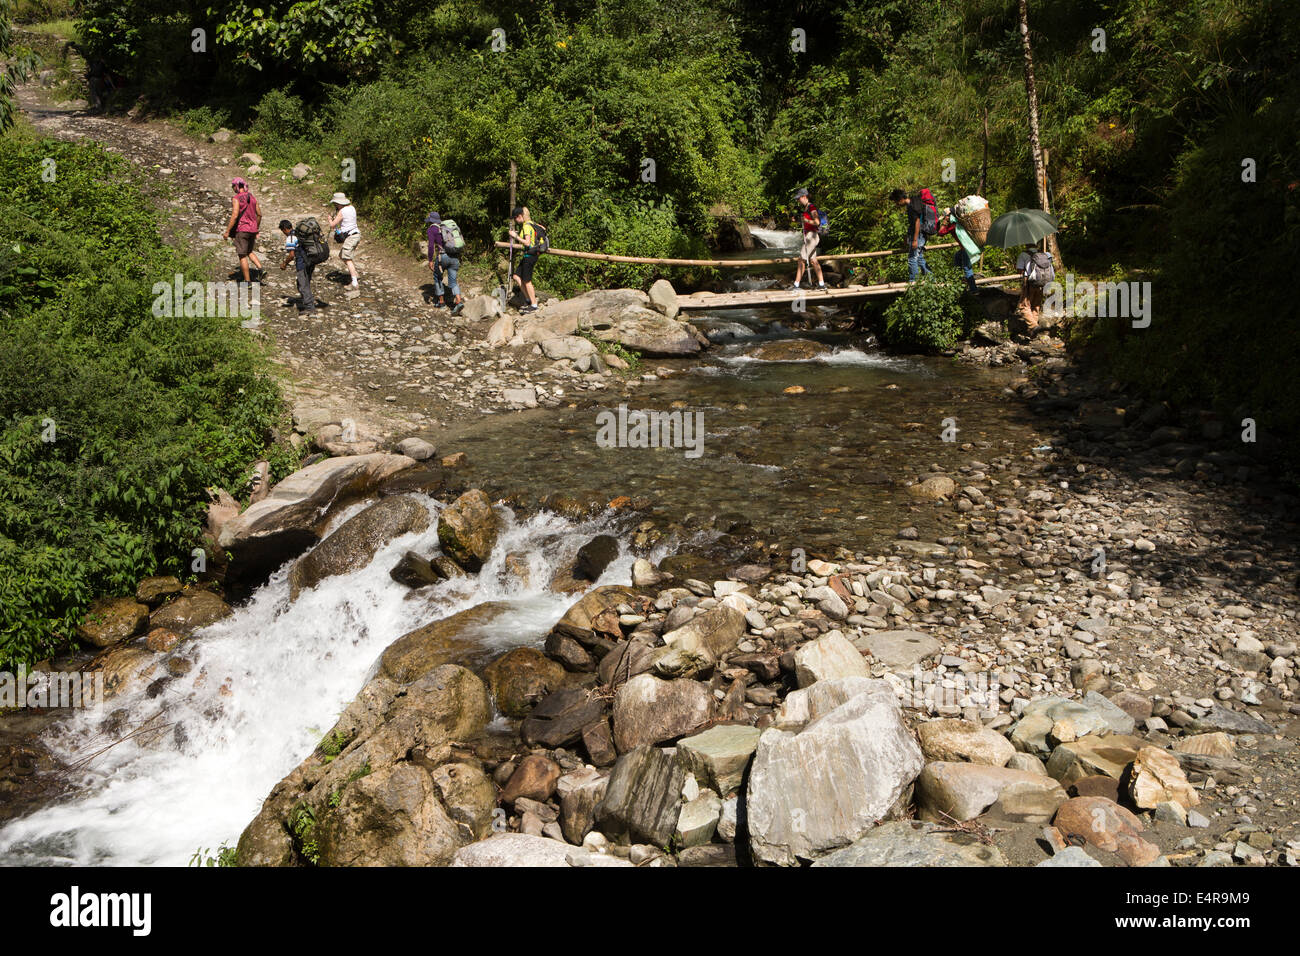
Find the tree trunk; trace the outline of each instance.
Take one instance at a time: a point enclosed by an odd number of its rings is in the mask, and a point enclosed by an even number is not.
[[[977,195],[984,196],[987,186],[988,152],[988,109],[985,105],[983,112],[983,151],[980,178]]]
[[[1046,212],[1051,212],[1047,191],[1047,177],[1040,137],[1037,93],[1027,15],[1027,0],[1019,0],[1019,30],[1021,35],[1025,64],[1025,78],[1028,102],[1031,150],[1036,184],[1040,206]],[[1057,270],[1064,269],[1055,234],[1047,238],[1047,250],[1052,254]]]

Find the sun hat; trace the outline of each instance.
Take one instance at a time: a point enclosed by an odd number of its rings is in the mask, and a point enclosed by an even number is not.
[[[425,220],[426,224],[441,224],[441,217],[437,211],[432,211],[427,216]]]
[[[241,177],[234,177],[231,181],[232,187],[247,187],[247,183],[245,179]]]
[[[330,203],[337,205],[349,205],[352,203],[343,192],[335,192],[331,198]]]

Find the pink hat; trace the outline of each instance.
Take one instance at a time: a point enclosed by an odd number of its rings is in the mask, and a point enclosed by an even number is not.
[[[241,177],[234,177],[231,182],[232,187],[247,187],[247,181]]]

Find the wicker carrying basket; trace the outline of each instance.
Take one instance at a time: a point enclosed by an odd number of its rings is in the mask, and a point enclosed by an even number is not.
[[[985,244],[991,224],[991,214],[989,209],[985,207],[963,216],[958,216],[958,220],[961,225],[982,248]]]

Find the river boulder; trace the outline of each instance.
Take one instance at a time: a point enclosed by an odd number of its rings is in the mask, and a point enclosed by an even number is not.
[[[658,279],[651,285],[648,294],[651,307],[669,319],[674,319],[679,314],[680,308],[676,291],[670,282],[665,279]]]
[[[107,647],[134,636],[142,630],[149,619],[149,607],[131,598],[101,598],[92,603],[76,633],[81,640],[98,647]]]
[[[482,643],[496,618],[511,607],[504,602],[485,602],[427,624],[407,633],[388,646],[379,658],[377,669],[380,674],[401,683],[410,683],[435,668],[455,660],[466,660],[485,656],[490,652]]]
[[[182,636],[186,636],[231,614],[231,607],[212,591],[198,590],[181,596],[162,606],[150,616],[150,628],[162,628]]]
[[[273,487],[267,496],[221,526],[218,547],[232,554],[227,583],[260,584],[274,570],[318,541],[329,516],[339,507],[371,493],[389,477],[418,463],[402,455],[377,453],[324,460],[292,474]]]
[[[617,343],[648,357],[679,357],[695,355],[702,349],[700,338],[688,325],[647,308],[634,305],[619,312],[606,321],[593,326],[595,335],[603,341]]]
[[[563,667],[533,647],[517,647],[493,661],[485,670],[484,675],[501,712],[510,717],[526,717],[535,704],[563,685],[566,673]]]
[[[324,579],[358,570],[370,562],[378,551],[390,541],[405,534],[425,531],[431,523],[430,513],[425,505],[414,496],[401,495],[382,499],[344,522],[294,566],[289,575],[290,595],[293,600],[304,590],[314,588]]]
[[[708,685],[688,679],[665,681],[649,674],[641,674],[624,683],[616,692],[613,710],[613,725],[615,742],[619,752],[624,753],[641,745],[671,741],[702,727],[712,715],[713,698]]]
[[[471,572],[478,571],[489,558],[500,531],[500,519],[495,512],[487,495],[479,489],[473,489],[463,494],[440,513],[438,524],[438,535],[442,549],[463,568]]]
[[[810,722],[795,734],[772,726],[761,735],[750,772],[747,804],[750,847],[756,859],[789,867],[857,841],[896,808],[923,767],[925,759],[905,723],[894,691],[887,681],[854,677],[816,682],[803,692]],[[850,684],[857,691],[845,701],[840,683]]]

